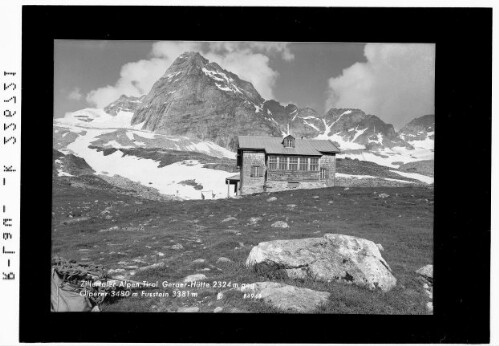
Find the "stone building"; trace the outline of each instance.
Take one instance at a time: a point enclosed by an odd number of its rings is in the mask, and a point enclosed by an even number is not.
[[[334,186],[336,165],[336,155],[340,151],[331,141],[327,140],[297,139],[290,135],[285,137],[243,136],[238,136],[237,164],[240,169],[239,179],[227,180],[228,184],[235,184],[237,194],[249,194],[253,193],[279,191],[300,188],[314,188]]]

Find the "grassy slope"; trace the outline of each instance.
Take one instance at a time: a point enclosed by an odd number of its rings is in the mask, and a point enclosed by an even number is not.
[[[92,261],[112,269],[140,266],[162,262],[166,263],[164,267],[137,272],[131,279],[137,280],[178,282],[187,275],[204,272],[210,283],[217,281],[248,283],[267,280],[243,266],[252,246],[267,240],[313,237],[326,233],[340,233],[362,237],[382,244],[385,250],[382,254],[389,264],[398,280],[398,286],[388,293],[374,292],[343,284],[285,280],[292,284],[331,292],[330,302],[319,312],[341,313],[424,314],[426,299],[414,272],[418,268],[432,262],[433,250],[433,190],[419,187],[375,188],[332,188],[312,190],[298,190],[271,194],[279,199],[267,203],[268,194],[246,196],[240,199],[199,201],[165,202],[142,200],[107,189],[91,190],[55,183],[54,188],[53,221],[53,253],[76,261]],[[220,306],[226,311],[233,309],[254,312],[275,311],[260,302],[244,299],[237,291],[228,292],[222,300],[216,300],[217,289],[187,289],[198,294],[196,298],[127,298],[103,307],[104,311],[175,311],[178,306],[199,306],[202,313]],[[276,229],[269,226],[277,220],[288,221],[290,229]],[[216,263],[217,258],[224,256],[235,262],[227,264]],[[250,225],[250,217],[262,217],[261,221]],[[184,250],[173,250],[171,245],[181,243]],[[198,265],[191,262],[201,257],[207,261]],[[391,196],[384,200],[376,196],[384,192]],[[221,221],[230,216],[237,219],[225,222]],[[108,231],[98,232],[115,226],[119,229]],[[166,291],[161,288],[148,291]],[[288,204],[295,204],[296,208],[290,208]]]
[[[425,160],[423,161],[419,161],[402,164],[399,168],[400,171],[403,171],[411,173],[417,173],[429,176],[434,176],[434,160]]]

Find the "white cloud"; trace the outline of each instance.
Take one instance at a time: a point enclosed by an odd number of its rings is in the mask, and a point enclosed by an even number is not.
[[[251,82],[255,88],[263,98],[268,99],[274,98],[273,89],[278,76],[278,72],[269,67],[269,58],[265,55],[258,53],[252,53],[248,50],[230,52],[224,55],[212,53],[206,54],[206,58],[217,63],[223,68],[238,75],[242,79]]]
[[[368,113],[375,114],[387,122],[392,124],[397,128],[403,125],[416,116],[434,113],[435,48],[434,44],[367,44],[363,50],[368,62],[362,63],[357,63],[345,69],[340,76],[329,79],[328,98],[326,102],[326,110],[333,107],[340,108],[345,107],[359,108]]]
[[[212,42],[205,44],[198,42],[177,42],[163,41],[154,43],[150,54],[151,58],[129,63],[122,66],[119,79],[114,85],[110,85],[93,90],[86,96],[86,101],[99,108],[103,108],[123,94],[130,96],[138,96],[148,93],[155,82],[160,78],[175,59],[185,51],[198,51],[211,61],[217,62],[223,68],[237,74],[242,79],[251,82],[263,98],[273,98],[273,88],[279,74],[269,66],[270,57],[276,57],[288,61],[295,59],[286,43],[246,42]]]
[[[227,53],[246,51],[252,51],[261,52],[270,55],[279,56],[286,61],[290,61],[294,59],[294,54],[290,51],[288,43],[284,42],[210,42],[210,48],[213,52],[220,53]]]
[[[79,88],[74,88],[68,95],[68,99],[72,100],[79,101],[83,98],[83,94],[81,93]]]

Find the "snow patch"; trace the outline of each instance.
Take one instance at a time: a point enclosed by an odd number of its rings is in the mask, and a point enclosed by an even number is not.
[[[112,140],[103,145],[107,146],[111,146],[111,147],[119,149],[120,148],[126,148],[124,149],[134,148],[134,146],[129,146],[123,145],[114,140]]]
[[[366,179],[379,178],[374,176],[368,175],[356,175],[340,173],[335,173],[336,177],[345,178],[351,178],[362,179]]]
[[[389,170],[392,172],[400,175],[404,177],[415,179],[423,182],[428,184],[432,184],[434,181],[434,179],[435,178],[416,173],[412,173],[402,172],[394,170]]]

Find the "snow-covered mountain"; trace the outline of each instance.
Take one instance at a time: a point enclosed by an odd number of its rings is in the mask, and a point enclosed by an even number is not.
[[[269,119],[263,116],[262,110],[264,101],[251,83],[240,79],[237,75],[223,69],[216,63],[210,62],[198,53],[187,52],[183,54],[176,59],[161,78],[156,82],[134,114],[132,124],[143,124],[141,128],[147,130],[170,135],[178,135],[212,141],[219,145],[233,150],[236,146],[236,136],[241,135],[280,135],[277,126]]]
[[[236,138],[240,135],[257,135],[282,136],[291,133],[296,137],[328,139],[336,143],[342,152],[337,157],[369,161],[395,169],[412,162],[433,160],[434,116],[430,115],[414,119],[399,132],[376,116],[357,109],[331,109],[325,114],[321,114],[310,108],[300,108],[294,104],[284,105],[274,100],[264,100],[251,84],[196,53],[186,52],[178,57],[154,85],[149,93],[141,97],[122,96],[103,109],[89,108],[70,113],[54,120],[54,148],[66,155],[72,155],[83,160],[96,174],[107,177],[116,175],[155,189],[161,193],[182,198],[201,198],[201,192],[216,198],[226,197],[227,191],[224,179],[234,174],[234,170],[222,168],[228,166],[235,166],[235,160],[221,164],[222,160],[233,160],[235,156]],[[182,159],[169,160],[172,151],[193,153],[189,155],[181,155]],[[72,175],[63,165],[57,168],[57,177]],[[208,156],[199,159],[197,152]]]
[[[118,99],[107,106],[104,109],[105,112],[111,115],[116,115],[120,112],[135,112],[136,110],[141,104],[145,96],[137,97],[131,96],[121,95]]]
[[[433,150],[434,148],[435,122],[435,116],[432,114],[419,117],[414,119],[401,129],[399,133],[400,138],[404,140],[409,143],[416,148],[423,148]]]

